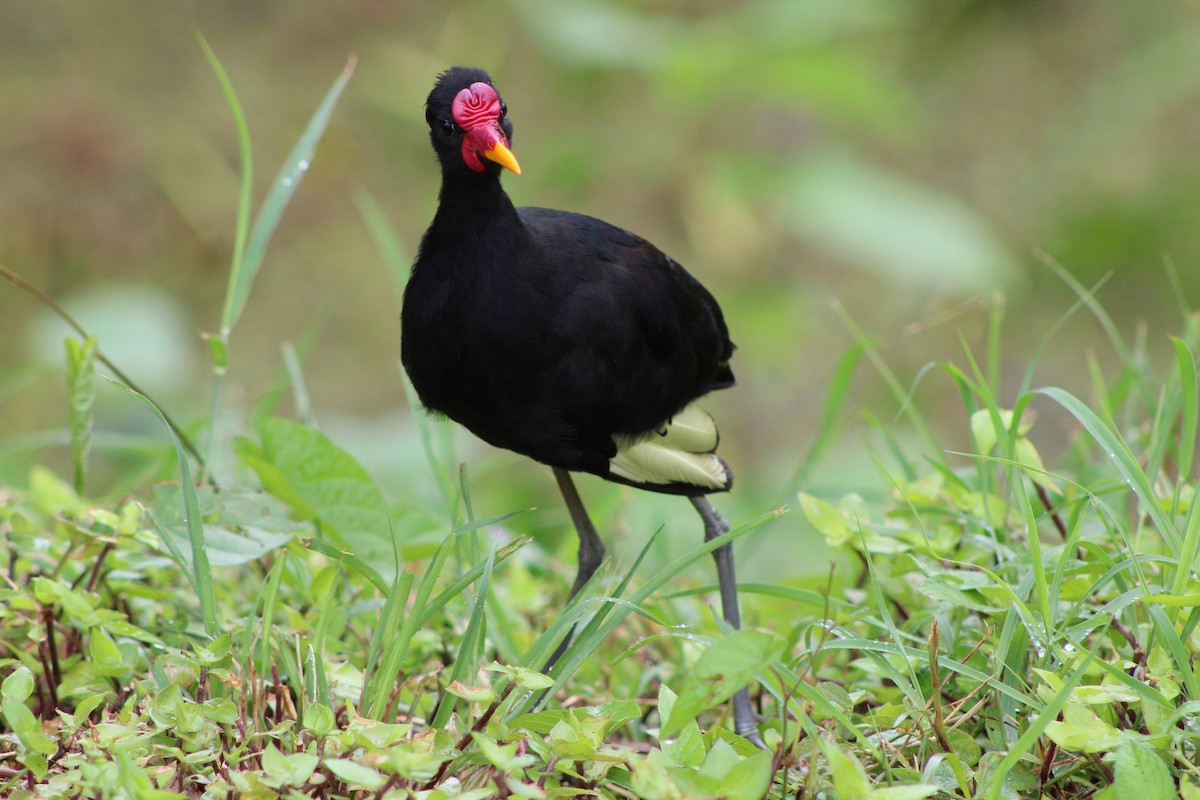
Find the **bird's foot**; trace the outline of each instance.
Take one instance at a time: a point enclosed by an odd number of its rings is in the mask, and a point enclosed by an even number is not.
[[[736,733],[759,749],[764,751],[769,749],[766,745],[757,727],[753,726],[747,730],[735,730]]]

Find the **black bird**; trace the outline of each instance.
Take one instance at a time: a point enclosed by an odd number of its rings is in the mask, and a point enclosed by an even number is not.
[[[704,495],[730,489],[733,474],[715,451],[719,437],[713,420],[692,403],[704,394],[735,384],[729,362],[734,349],[716,299],[683,267],[641,237],[586,215],[533,207],[515,208],[499,182],[502,167],[520,175],[520,166],[509,148],[513,130],[505,105],[486,71],[456,66],[441,74],[426,101],[426,120],[443,175],[438,210],[422,240],[404,296],[402,315],[402,361],[425,408],[459,422],[485,441],[551,465],[579,536],[579,572],[570,594],[573,598],[600,565],[605,549],[573,485],[570,472],[579,471],[651,491],[687,495],[704,520],[706,541],[729,531],[729,526]],[[714,551],[725,620],[736,629],[740,621],[732,548],[728,543]],[[747,689],[733,696],[736,732],[759,740]],[[545,666],[548,671],[565,649],[570,634]]]

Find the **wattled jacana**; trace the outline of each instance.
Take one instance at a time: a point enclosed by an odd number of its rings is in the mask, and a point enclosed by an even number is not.
[[[702,517],[707,541],[730,529],[704,495],[730,489],[733,474],[715,452],[719,435],[712,419],[692,403],[706,393],[735,384],[729,361],[734,348],[714,297],[675,261],[638,236],[589,216],[540,208],[515,208],[499,182],[502,167],[520,175],[520,166],[509,148],[512,130],[506,107],[488,75],[480,69],[455,67],[440,75],[426,102],[426,117],[442,173],[439,207],[422,241],[404,296],[402,316],[402,361],[425,408],[457,421],[484,440],[551,466],[579,536],[579,571],[570,594],[572,598],[596,571],[605,551],[569,474],[577,470],[651,491],[686,495]],[[733,628],[741,627],[731,545],[714,550],[724,617]],[[758,739],[747,689],[733,696],[735,731]],[[546,666],[547,671],[567,646],[565,640]]]

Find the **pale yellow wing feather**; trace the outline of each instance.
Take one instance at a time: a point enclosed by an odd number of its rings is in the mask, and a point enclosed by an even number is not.
[[[618,452],[610,461],[610,472],[617,477],[637,484],[684,484],[711,491],[726,489],[731,483],[732,477],[725,463],[713,453],[718,443],[718,432],[712,417],[693,404],[677,414],[661,428],[639,438],[622,438],[617,440]]]

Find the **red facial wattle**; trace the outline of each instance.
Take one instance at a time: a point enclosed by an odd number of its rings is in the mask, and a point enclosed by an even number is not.
[[[477,172],[483,172],[485,168],[480,156],[511,170],[516,174],[520,174],[520,166],[509,149],[509,143],[500,122],[502,105],[499,97],[493,87],[486,83],[476,82],[458,93],[452,103],[451,110],[455,122],[464,132],[462,147],[462,157],[468,167]]]

